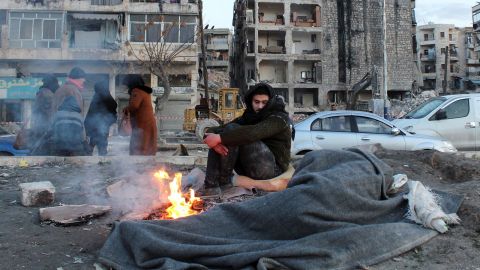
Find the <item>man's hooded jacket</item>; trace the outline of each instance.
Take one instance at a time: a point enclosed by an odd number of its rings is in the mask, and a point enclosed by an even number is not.
[[[283,171],[287,170],[290,160],[291,137],[292,133],[290,125],[290,120],[288,114],[285,110],[285,103],[281,97],[274,95],[273,89],[267,84],[258,84],[249,90],[245,96],[244,100],[247,107],[243,115],[231,121],[242,126],[228,131],[219,132],[222,143],[227,146],[234,146],[248,144],[260,140],[267,145],[274,155],[277,163]],[[253,96],[257,91],[260,86],[264,89],[268,89],[269,95],[269,100],[265,107],[257,113],[253,110],[252,103]]]

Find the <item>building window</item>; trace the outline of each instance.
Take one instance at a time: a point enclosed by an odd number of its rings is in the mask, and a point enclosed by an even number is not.
[[[445,48],[441,48],[441,54],[445,54]]]
[[[9,33],[10,47],[15,48],[61,48],[61,42],[63,19],[63,13],[31,12],[11,12],[9,18]]]
[[[445,36],[445,32],[440,32],[441,39],[442,38],[446,37]]]
[[[453,35],[451,34],[449,34],[449,41],[453,41]]]
[[[131,14],[130,17],[130,41],[135,42],[155,42],[178,43],[193,43],[195,39],[196,16],[172,15],[135,14]]]
[[[427,41],[429,40],[429,38],[428,34],[424,34],[424,40]]]

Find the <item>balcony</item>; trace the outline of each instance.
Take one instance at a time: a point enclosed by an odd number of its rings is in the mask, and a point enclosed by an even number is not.
[[[285,24],[284,15],[284,4],[282,3],[276,4],[278,3],[259,3],[258,5],[259,11],[258,16],[258,20],[260,24],[279,25],[283,25]]]
[[[435,39],[433,38],[428,38],[430,39],[425,39],[421,41],[420,40],[420,45],[435,45]]]
[[[286,54],[285,41],[285,37],[286,33],[283,31],[258,31],[258,53],[267,54]]]
[[[298,27],[321,27],[321,10],[320,6],[316,5],[304,4],[291,4],[291,10],[290,21],[291,25]]]
[[[123,0],[91,0],[91,5],[105,5],[109,6],[114,5],[119,5],[123,3]]]
[[[468,58],[467,60],[467,64],[472,65],[478,65],[480,64],[480,60],[478,59],[474,59]]]
[[[227,67],[229,66],[229,62],[225,60],[207,60],[206,63],[207,67]]]
[[[210,50],[229,50],[229,45],[226,43],[209,43],[211,44],[207,44],[207,48],[205,49]]]

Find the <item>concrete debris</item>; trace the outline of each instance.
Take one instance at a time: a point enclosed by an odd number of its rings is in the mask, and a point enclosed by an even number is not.
[[[419,95],[415,96],[412,98],[407,98],[403,100],[398,100],[394,99],[390,100],[391,106],[390,110],[390,114],[392,118],[400,118],[404,116],[409,112],[419,105],[431,98],[439,95],[434,91],[424,91]]]
[[[51,182],[47,181],[40,182],[23,183],[19,185],[21,192],[21,199],[22,205],[27,206],[41,206],[48,205],[54,202],[55,194],[55,188]]]
[[[128,184],[125,180],[121,180],[117,182],[114,182],[116,183],[110,185],[106,188],[107,192],[107,193],[110,197],[114,197],[117,195],[122,196],[123,194],[123,189],[124,191]]]
[[[44,208],[39,208],[40,221],[52,221],[57,224],[64,225],[74,225],[84,223],[90,219],[96,217],[101,216],[112,210],[112,206],[92,205],[66,205],[54,207]]]

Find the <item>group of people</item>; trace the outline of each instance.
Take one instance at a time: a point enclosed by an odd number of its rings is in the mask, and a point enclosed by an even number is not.
[[[117,103],[110,93],[108,81],[100,81],[95,83],[94,88],[95,93],[86,114],[84,112],[84,102],[82,94],[85,87],[86,75],[85,71],[78,67],[74,67],[70,72],[65,83],[60,87],[56,76],[48,75],[42,79],[43,84],[37,93],[32,112],[28,147],[33,155],[48,155],[67,156],[92,155],[94,148],[97,147],[98,155],[107,155],[108,138],[111,125],[117,122]],[[156,142],[157,132],[151,97],[152,89],[146,85],[140,75],[127,75],[122,83],[128,87],[130,96],[129,105],[123,109],[122,113],[129,116],[131,120],[132,132],[130,140],[130,155],[155,155],[157,149]]]
[[[245,95],[246,110],[242,116],[225,125],[208,129],[203,141],[210,148],[208,158],[204,188],[201,192],[203,196],[220,195],[223,189],[232,185],[233,172],[255,179],[269,179],[280,175],[288,169],[290,161],[290,149],[292,138],[292,125],[282,97],[276,95],[270,84],[260,83],[251,88]],[[77,155],[89,155],[96,145],[99,155],[106,155],[110,126],[117,121],[117,103],[110,94],[107,81],[97,82],[94,87],[95,93],[84,121],[82,92],[85,81],[85,72],[77,67],[72,69],[65,83],[60,88],[56,77],[46,76],[43,80],[43,85],[37,95],[32,116],[32,135],[40,141],[33,148],[33,154],[49,154],[66,156]],[[157,130],[151,96],[153,92],[140,75],[127,75],[123,81],[127,88],[130,96],[129,105],[121,111],[125,115],[129,115],[131,119],[132,131],[130,142],[130,155],[155,155],[157,151]]]

